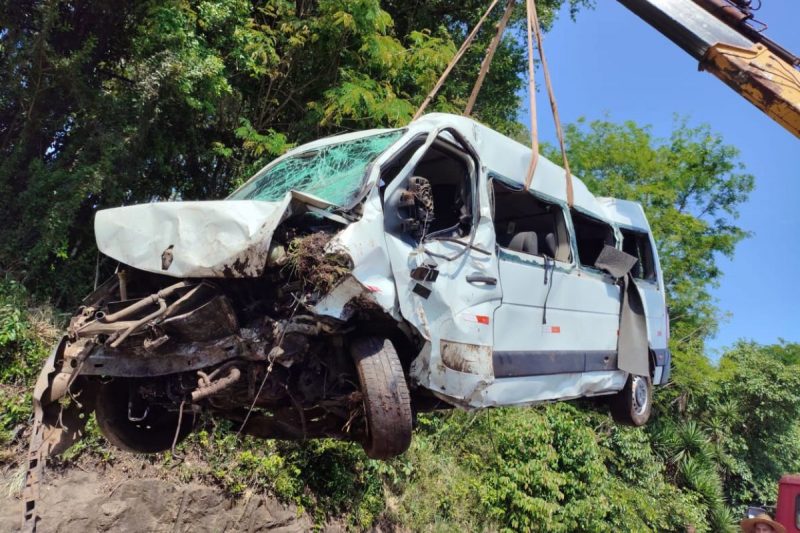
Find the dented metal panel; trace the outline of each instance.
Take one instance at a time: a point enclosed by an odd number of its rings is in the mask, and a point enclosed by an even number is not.
[[[619,390],[623,387],[627,378],[627,373],[620,371],[599,371],[601,372],[570,373],[545,376],[536,376],[498,380],[480,392],[477,397],[469,398],[473,404],[482,406],[521,405],[529,405],[548,401],[577,398],[583,396],[589,396],[600,395]]]
[[[427,341],[422,351],[411,365],[411,377],[417,383],[453,403],[462,405],[464,398],[472,395],[479,383],[491,381],[491,348],[493,341],[491,318],[500,302],[501,294],[497,261],[494,256],[495,236],[491,218],[491,209],[486,195],[478,192],[472,204],[472,234],[457,243],[448,240],[426,242],[424,247],[416,245],[393,226],[387,225],[386,241],[397,287],[399,306],[404,318],[412,324]],[[387,188],[384,209],[395,209],[400,196],[419,159],[445,133],[463,147],[471,186],[474,191],[485,191],[487,186],[486,173],[477,159],[469,140],[463,131],[448,130],[449,123],[432,124],[427,140]],[[455,344],[471,345],[468,365],[470,372],[452,370],[443,362],[442,347]],[[411,271],[434,264],[438,274],[435,280],[411,278]],[[465,369],[465,359],[457,360],[450,351],[450,363]],[[489,283],[471,280],[494,280]]]
[[[262,274],[268,256],[267,252],[274,230],[286,216],[292,197],[288,193],[285,198],[278,202],[246,201],[207,201],[150,203],[102,210],[96,214],[94,227],[98,248],[102,253],[125,264],[145,271],[183,278],[216,277],[254,277]]]
[[[450,369],[462,372],[487,376],[494,375],[492,353],[492,347],[465,343],[453,342],[442,340],[441,342],[440,351],[443,364]]]
[[[63,430],[52,413],[59,399],[81,387],[87,398],[118,408],[100,429],[114,433],[109,420],[138,422],[147,417],[149,401],[177,417],[168,434],[149,434],[137,444],[147,449],[169,449],[189,398],[192,416],[205,408],[239,424],[243,431],[262,436],[301,438],[327,436],[369,442],[364,398],[368,391],[353,367],[374,356],[387,358],[380,371],[393,370],[389,385],[412,383],[412,393],[429,392],[450,404],[468,409],[540,402],[613,393],[622,389],[629,375],[619,368],[620,288],[613,277],[566,260],[556,262],[524,252],[498,248],[490,196],[490,176],[521,188],[531,155],[530,149],[470,119],[434,112],[399,130],[375,130],[324,139],[299,147],[274,161],[225,201],[148,203],[99,211],[94,222],[99,250],[120,263],[119,275],[97,289],[72,318],[66,339],[49,359],[35,389],[37,427],[31,454],[31,466],[47,451],[51,438],[63,443],[81,432],[80,421]],[[649,347],[656,355],[655,383],[669,375],[663,280],[659,268],[657,281],[637,284],[646,316]],[[621,226],[651,234],[639,204],[595,197],[574,177],[575,207],[611,224],[619,238]],[[556,165],[540,157],[531,190],[565,210],[565,173]],[[427,177],[413,175],[431,148],[429,177],[456,168],[460,174],[443,178],[444,193],[435,191]],[[388,339],[401,339],[403,363],[394,360]],[[396,411],[410,436],[410,405]],[[437,215],[450,224],[428,232]],[[171,283],[153,273],[182,279]],[[452,166],[434,167],[444,158]],[[366,351],[352,353],[354,344]]]
[[[397,320],[401,319],[397,298],[396,288],[386,244],[384,229],[384,215],[378,188],[372,187],[363,205],[363,214],[359,220],[351,224],[333,238],[330,247],[341,247],[353,259],[353,268],[351,275],[369,292],[370,296],[387,313]],[[368,178],[373,184],[381,159],[378,159],[372,173]]]
[[[314,307],[315,314],[322,316],[326,316],[340,320],[345,321],[352,317],[352,315],[355,310],[351,304],[355,299],[359,297],[365,292],[365,288],[351,275],[341,282],[329,293],[322,298]]]

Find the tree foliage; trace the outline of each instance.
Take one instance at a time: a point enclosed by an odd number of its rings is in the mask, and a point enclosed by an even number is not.
[[[405,124],[488,3],[478,0],[413,2],[366,0],[171,0],[164,2],[0,0],[0,192],[6,200],[0,213],[0,268],[24,274],[24,285],[3,277],[0,287],[0,444],[9,444],[30,415],[29,385],[55,334],[47,307],[33,304],[32,293],[65,307],[82,295],[99,267],[91,229],[94,211],[107,206],[170,198],[221,198],[242,178],[292,145],[344,130]],[[180,446],[184,452],[193,449],[205,459],[180,476],[214,481],[234,495],[248,489],[269,490],[323,516],[345,514],[350,524],[365,528],[382,519],[417,530],[682,531],[691,523],[699,531],[729,531],[744,504],[774,501],[778,475],[800,470],[800,345],[784,342],[769,347],[740,341],[714,365],[704,355],[704,341],[716,325],[716,309],[708,290],[722,278],[715,258],[731,254],[748,232],[736,224],[738,211],[754,184],[737,159],[737,151],[709,129],[678,121],[670,138],[657,139],[647,126],[601,120],[570,125],[566,130],[571,165],[594,193],[642,201],[659,245],[672,319],[673,382],[655,395],[655,421],[643,430],[615,426],[602,404],[560,404],[531,409],[501,409],[478,414],[454,413],[422,416],[410,452],[388,463],[369,461],[356,445],[336,442],[279,443],[237,438],[223,426],[208,425]],[[518,9],[475,108],[478,119],[510,135],[522,131],[515,120],[524,64],[522,12]],[[458,112],[464,105],[492,31],[489,22],[431,108]],[[550,28],[560,7],[567,4],[574,11],[591,3],[587,0],[539,0],[540,19]],[[96,433],[72,452],[111,455]],[[15,456],[0,454],[0,463]]]
[[[53,0],[0,1],[0,161],[0,194],[10,200],[0,214],[0,265],[27,274],[26,284],[40,294],[55,296],[58,305],[68,306],[83,294],[97,267],[92,228],[93,212],[103,207],[168,198],[203,199],[223,197],[241,179],[292,145],[346,130],[403,125],[408,121],[487,4],[481,1],[381,2],[377,0],[204,0],[63,2]],[[500,48],[476,109],[476,117],[508,133],[519,127],[514,120],[524,64],[522,48],[511,32]],[[493,28],[490,20],[433,105],[433,110],[460,111],[464,105]],[[577,9],[589,0],[549,0],[538,3],[542,18],[550,25],[562,3]],[[517,30],[521,24],[522,5],[515,17]],[[491,20],[500,18],[500,7]]]
[[[663,269],[674,338],[678,347],[703,339],[715,329],[718,313],[708,290],[720,282],[722,274],[715,259],[721,254],[732,258],[736,246],[749,233],[736,225],[740,205],[746,200],[754,185],[754,177],[746,172],[738,158],[738,149],[727,144],[706,125],[693,127],[685,119],[677,120],[669,139],[657,139],[649,128],[630,122],[619,124],[605,120],[581,121],[566,127],[565,133],[570,166],[595,194],[633,200],[642,203],[653,231]]]

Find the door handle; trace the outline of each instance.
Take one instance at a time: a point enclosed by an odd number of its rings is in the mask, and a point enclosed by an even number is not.
[[[480,274],[471,274],[466,277],[466,281],[470,283],[480,283],[488,285],[497,285],[497,279],[493,277]]]

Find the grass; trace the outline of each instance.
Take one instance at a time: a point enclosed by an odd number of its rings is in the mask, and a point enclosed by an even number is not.
[[[713,458],[679,469],[669,462],[681,448],[699,459],[705,450],[705,434],[690,426],[671,425],[671,432],[616,427],[604,409],[561,403],[536,408],[491,410],[478,413],[451,412],[420,415],[410,450],[387,463],[368,459],[358,444],[333,440],[287,442],[236,436],[233,424],[207,417],[190,437],[178,446],[176,455],[136,457],[112,448],[99,433],[93,417],[88,421],[86,435],[52,465],[91,468],[147,468],[148,474],[181,482],[197,481],[217,486],[229,496],[239,498],[268,493],[309,513],[319,525],[334,517],[356,530],[396,525],[416,531],[604,530],[681,530],[691,523],[698,531],[725,530],[734,519],[724,500]],[[0,461],[4,474],[0,491],[15,493],[21,487],[26,443],[13,437],[29,424],[31,412],[30,388],[44,358],[59,335],[54,313],[31,304],[20,286],[0,278]],[[343,260],[323,253],[328,237],[316,233],[290,245],[290,268],[317,289],[328,286],[348,271]]]
[[[287,253],[288,266],[291,270],[292,276],[304,282],[311,291],[320,294],[325,294],[335,287],[352,269],[350,258],[344,253],[326,251],[326,247],[331,239],[330,235],[323,232],[319,232],[296,238],[289,243]]]

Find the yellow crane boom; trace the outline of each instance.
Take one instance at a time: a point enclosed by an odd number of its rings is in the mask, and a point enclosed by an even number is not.
[[[749,23],[752,18],[748,0],[617,0],[622,4],[698,60],[700,69],[713,74],[793,134],[800,138],[800,70],[800,59],[764,36]]]

